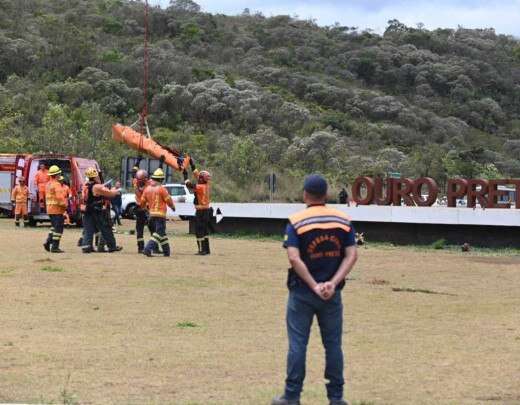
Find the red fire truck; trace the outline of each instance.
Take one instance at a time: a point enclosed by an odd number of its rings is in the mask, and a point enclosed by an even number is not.
[[[48,169],[51,165],[56,165],[61,168],[64,177],[70,186],[72,197],[69,206],[69,215],[72,221],[78,224],[82,223],[79,208],[81,190],[85,180],[85,172],[87,168],[94,167],[100,171],[99,165],[96,161],[68,155],[46,154],[37,155],[27,154],[0,154],[0,212],[8,215],[12,214],[14,208],[11,203],[11,192],[16,183],[16,178],[20,176],[24,176],[30,191],[29,212],[29,217],[31,225],[50,220],[45,212],[41,212],[37,199],[37,188],[35,182],[35,176],[39,166],[43,162]]]

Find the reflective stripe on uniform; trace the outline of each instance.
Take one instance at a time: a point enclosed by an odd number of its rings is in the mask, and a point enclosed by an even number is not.
[[[150,216],[153,217],[162,218],[166,218],[166,213],[164,213],[160,211],[150,210]]]
[[[137,242],[143,242],[146,240],[143,238],[137,238]]]

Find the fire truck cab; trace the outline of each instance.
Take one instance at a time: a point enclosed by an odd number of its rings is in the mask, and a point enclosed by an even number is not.
[[[30,224],[34,225],[39,222],[44,222],[50,220],[45,211],[40,209],[37,197],[37,187],[35,183],[35,177],[40,164],[44,163],[48,169],[51,165],[57,165],[62,170],[65,181],[69,186],[71,191],[72,196],[69,202],[68,213],[71,221],[79,225],[81,222],[81,214],[79,208],[80,204],[81,192],[85,179],[85,172],[87,168],[94,167],[100,172],[99,164],[96,161],[68,155],[47,154],[35,155],[27,155],[19,154],[5,155],[0,155],[0,210],[7,214],[12,214],[13,208],[10,198],[12,189],[16,184],[16,179],[22,175],[26,178],[26,182],[30,191],[29,196],[30,200],[28,206]]]

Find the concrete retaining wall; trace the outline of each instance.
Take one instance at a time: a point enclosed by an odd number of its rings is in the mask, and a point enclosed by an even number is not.
[[[451,244],[469,243],[474,246],[493,247],[520,247],[520,210],[510,209],[505,210],[497,209],[484,210],[480,209],[436,207],[419,207],[369,206],[351,207],[332,205],[351,216],[357,232],[364,232],[367,240],[390,242],[396,244],[430,244],[439,239],[444,239]],[[218,224],[214,223],[215,232],[269,234],[282,235],[286,225],[288,216],[304,208],[304,204],[248,204],[214,203],[214,209],[220,208],[224,219]],[[193,207],[187,206],[177,210],[180,215],[194,215]],[[190,231],[194,231],[194,223],[190,220]]]

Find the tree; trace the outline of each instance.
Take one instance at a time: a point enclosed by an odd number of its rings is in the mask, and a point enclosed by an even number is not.
[[[175,10],[187,12],[192,13],[196,13],[200,12],[201,8],[197,3],[192,0],[170,0],[170,7],[174,9]]]
[[[244,186],[252,183],[262,178],[267,168],[265,155],[262,149],[261,149],[255,145],[251,138],[246,138],[238,141],[234,144],[228,159],[226,159],[225,167],[227,172],[231,175],[233,180],[240,186]]]
[[[520,62],[520,45],[516,45],[518,46],[514,47],[512,53],[515,60]]]
[[[283,156],[284,151],[286,151],[289,145],[289,141],[285,138],[279,136],[274,132],[272,128],[261,128],[254,134],[251,137],[254,142],[262,151],[264,153],[269,164],[276,166],[280,165],[281,160]]]
[[[406,33],[409,30],[407,26],[396,19],[393,19],[388,21],[388,26],[385,31],[384,36],[400,34]]]
[[[300,168],[306,172],[318,172],[325,173],[332,172],[340,167],[338,156],[343,152],[339,146],[340,142],[338,136],[334,133],[327,131],[315,131],[310,137],[298,138],[294,140],[287,150],[286,155],[286,159],[289,164]]]
[[[0,82],[3,82],[9,76],[13,74],[22,75],[26,74],[32,64],[37,62],[37,58],[35,50],[28,42],[22,39],[11,39],[5,36],[0,33]]]

